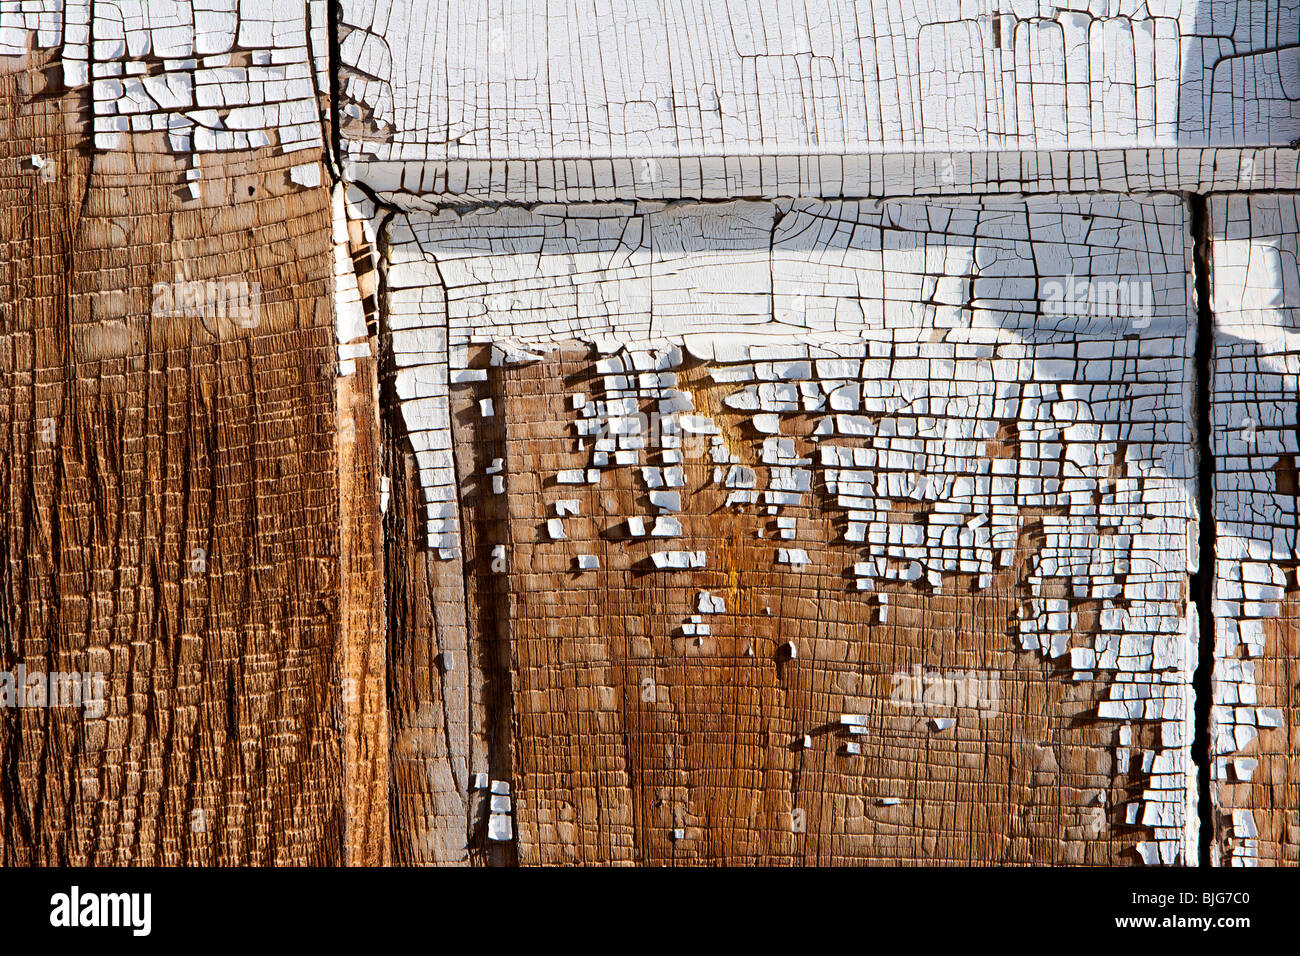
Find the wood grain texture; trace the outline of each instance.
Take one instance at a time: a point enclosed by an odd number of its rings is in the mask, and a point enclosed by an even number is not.
[[[654,542],[626,540],[617,528],[644,508],[634,469],[610,470],[598,487],[557,487],[549,476],[582,463],[569,427],[568,395],[600,392],[592,354],[567,350],[502,374],[509,504],[510,600],[519,857],[526,864],[625,864],[838,865],[858,863],[1001,864],[1118,864],[1135,861],[1136,828],[1123,827],[1119,808],[1140,795],[1143,775],[1114,761],[1114,728],[1095,719],[1105,682],[1070,680],[1068,667],[1015,651],[1013,637],[1024,561],[1033,550],[1031,527],[1020,561],[979,590],[972,581],[939,598],[894,588],[888,621],[853,589],[837,561],[839,531],[824,502],[796,512],[812,565],[798,572],[773,564],[774,522],[759,509],[739,514],[723,507],[723,490],[709,483],[705,462],[688,463],[679,547],[708,549],[709,566],[683,580],[645,567]],[[927,673],[976,672],[996,675],[999,689],[995,712],[942,708],[911,711],[891,701],[894,677],[915,667]],[[710,616],[711,633],[697,642],[680,633],[701,589],[725,598],[726,613]],[[547,540],[546,521],[556,497],[578,499],[580,517],[565,518],[566,542]],[[862,755],[846,755],[840,717],[847,711],[867,716]],[[730,446],[758,456],[739,414],[723,426]],[[601,571],[579,574],[572,565],[575,551],[598,555]],[[936,734],[931,713],[956,716],[956,726]],[[701,369],[686,381],[698,399],[706,388]],[[1153,745],[1153,730],[1136,732],[1134,745]]]
[[[34,54],[26,68],[0,75],[0,202],[3,328],[0,332],[0,427],[6,451],[0,459],[0,643],[4,668],[103,672],[108,709],[99,719],[56,708],[0,711],[0,858],[7,864],[320,864],[340,861],[343,837],[337,632],[339,619],[339,490],[335,438],[328,193],[289,183],[289,159],[268,149],[208,158],[202,200],[182,202],[183,161],[141,134],[138,147],[91,154],[83,96],[46,85],[51,60]],[[207,316],[159,317],[153,307],[154,283],[186,279],[261,283],[260,318],[253,328]],[[32,152],[58,163],[53,182],[23,168]]]
[[[1215,195],[1208,200],[1207,245],[1212,290],[1214,383],[1211,395],[1215,537],[1215,657],[1210,718],[1214,862],[1226,865],[1284,866],[1300,862],[1300,745],[1295,736],[1300,716],[1300,579],[1297,456],[1300,452],[1296,397],[1300,392],[1300,345],[1295,332],[1300,314],[1300,193],[1262,192],[1245,195]]]
[[[387,690],[387,633],[384,615],[384,572],[381,518],[380,440],[377,363],[373,358],[356,359],[354,373],[336,379],[339,514],[340,627],[338,641],[342,722],[344,861],[350,865],[384,865],[391,857],[389,821],[389,765],[390,753]]]
[[[9,3],[0,50],[0,681],[10,672],[102,675],[99,706],[0,707],[0,864],[403,865],[1189,864],[1204,820],[1215,865],[1300,860],[1297,478],[1297,202],[1299,107],[1285,85],[1300,59],[1293,5],[1169,2],[1154,10],[946,11],[930,3],[705,3],[697,8],[485,11],[473,4],[290,3],[198,18],[189,3],[128,15],[103,4]],[[684,408],[719,426],[724,456],[676,458],[610,439],[625,402],[681,426]],[[994,706],[899,704],[912,675],[995,685]],[[1196,614],[1213,632],[1214,675],[1192,675]],[[252,314],[225,314],[227,290],[256,288]],[[223,305],[159,306],[190,284]],[[1112,279],[1155,288],[1136,316]],[[683,507],[648,493],[678,469]],[[755,497],[732,501],[731,466],[747,471]],[[817,458],[837,442],[850,460]]]

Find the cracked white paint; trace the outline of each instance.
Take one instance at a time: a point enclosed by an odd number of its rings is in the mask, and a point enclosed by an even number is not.
[[[1256,737],[1284,724],[1280,710],[1260,705],[1255,668],[1265,653],[1265,620],[1277,617],[1300,562],[1296,495],[1278,488],[1279,466],[1288,465],[1292,475],[1300,449],[1297,443],[1297,402],[1300,397],[1300,232],[1297,221],[1300,202],[1295,195],[1214,196],[1211,201],[1215,360],[1213,419],[1216,542],[1214,703],[1211,715],[1212,777],[1213,781],[1250,780],[1258,761],[1236,755],[1244,751],[1257,752]],[[1226,849],[1231,865],[1253,865],[1258,858],[1258,831],[1250,808],[1220,803],[1220,810],[1231,818]]]
[[[428,545],[446,559],[460,553],[448,390],[485,374],[465,367],[469,344],[492,343],[498,362],[520,361],[563,341],[592,341],[602,354],[600,396],[574,395],[573,416],[592,453],[589,467],[559,473],[561,484],[598,484],[605,468],[636,467],[657,515],[632,518],[630,532],[665,541],[651,560],[667,573],[708,565],[706,552],[679,550],[682,455],[667,441],[654,461],[619,424],[651,399],[675,433],[706,438],[728,505],[768,507],[778,528],[774,559],[795,574],[810,561],[788,508],[821,484],[843,512],[845,561],[865,601],[883,580],[940,591],[958,574],[987,584],[1039,508],[1045,539],[1030,560],[1018,633],[1023,650],[1069,659],[1077,675],[1112,675],[1099,717],[1117,722],[1117,762],[1140,760],[1151,782],[1126,819],[1151,831],[1138,850],[1147,862],[1191,861],[1188,677],[1196,625],[1181,588],[1195,561],[1189,442],[1188,243],[1181,205],[1170,197],[854,203],[783,199],[702,205],[612,200],[1022,191],[1029,193],[1297,188],[1297,152],[1278,148],[1300,135],[1300,3],[1109,0],[783,3],[769,0],[670,6],[603,0],[588,12],[517,2],[343,0],[340,38],[343,175],[411,208],[392,227],[387,309],[397,388],[426,499]],[[65,84],[88,92],[95,149],[133,149],[130,137],[155,134],[186,159],[185,194],[201,197],[202,153],[272,147],[285,154],[324,148],[319,115],[330,78],[325,0],[118,0],[0,0],[0,58],[59,48]],[[1298,278],[1294,197],[1214,199],[1216,322],[1215,432],[1217,553],[1212,773],[1216,781],[1252,779],[1256,738],[1285,719],[1259,702],[1254,667],[1299,561],[1295,495],[1278,490],[1275,466],[1295,459]],[[375,221],[379,210],[357,189],[333,191],[334,288],[340,374],[371,353],[348,224]],[[762,438],[765,479],[738,460],[675,376],[684,354],[708,358],[731,412],[744,415]],[[1120,276],[1147,283],[1138,313],[1044,295]],[[1227,806],[1231,863],[1258,857],[1258,828],[1250,807]],[[782,428],[792,413],[816,418],[818,455],[798,459]],[[567,204],[454,212],[430,206],[421,196]],[[988,456],[994,422],[1014,422],[1015,458]],[[321,185],[321,166],[310,152],[288,174],[303,189]],[[1139,754],[1131,728],[1139,721],[1160,723],[1160,747]],[[1079,644],[1075,601],[1095,602],[1101,623]],[[930,508],[920,523],[888,520],[901,499]],[[704,596],[683,631],[701,642],[709,633]],[[510,838],[510,814],[493,813],[492,838]],[[505,491],[500,459],[488,471],[495,494]],[[553,539],[564,540],[563,513],[548,520]],[[595,555],[575,555],[578,570],[598,569]]]
[[[125,135],[165,133],[170,151],[184,154],[274,147],[284,153],[323,148],[318,95],[327,88],[328,44],[324,0],[285,0],[271,4],[249,0],[122,0],[105,4],[83,0],[0,0],[0,56],[23,56],[32,42],[39,48],[60,48],[63,80],[70,89],[90,88],[94,145],[99,151],[123,148]],[[294,179],[304,185],[320,176],[301,170]],[[197,175],[190,178],[190,195],[198,196]]]
[[[1067,176],[1064,166],[982,170],[980,155],[997,151],[1097,150],[1285,144],[1300,134],[1300,22],[1294,1],[1231,4],[1194,0],[949,0],[945,2],[728,0],[678,6],[602,0],[582,9],[516,2],[349,0],[341,5],[345,165],[379,191],[524,199],[610,199],[640,188],[644,197],[767,195],[776,177],[795,195],[860,195],[855,183],[902,185],[915,178],[939,186]],[[844,157],[894,153],[896,170],[869,163],[846,168]],[[1198,178],[1200,157],[1174,160],[1173,174],[1181,183]],[[1122,156],[1101,164],[1100,178],[1127,176]]]
[[[371,356],[371,352],[362,296],[353,259],[349,223],[356,223],[362,228],[366,243],[372,251],[375,247],[370,205],[362,193],[337,183],[331,191],[331,237],[334,256],[333,298],[340,375],[347,375],[355,371],[355,359]]]
[[[493,343],[498,362],[526,361],[562,341],[594,341],[601,393],[570,400],[577,438],[590,446],[587,466],[557,474],[559,483],[598,484],[607,468],[634,467],[658,515],[632,519],[641,531],[681,510],[682,437],[704,439],[730,506],[761,506],[795,532],[781,509],[806,502],[814,483],[833,496],[844,523],[843,560],[865,592],[888,580],[939,592],[958,574],[985,582],[1006,563],[1031,514],[1044,530],[1022,581],[1030,594],[1018,625],[1022,649],[1069,659],[1077,672],[1109,677],[1101,719],[1159,724],[1160,746],[1139,755],[1151,780],[1129,817],[1152,835],[1138,850],[1151,863],[1191,860],[1195,828],[1189,814],[1190,679],[1195,628],[1184,588],[1195,561],[1191,411],[1189,247],[1183,203],[1160,196],[1146,199],[1087,197],[971,202],[628,204],[407,214],[398,218],[390,243],[389,307],[407,424],[420,446],[450,446],[450,425],[427,410],[445,407],[444,358],[463,368],[470,343]],[[677,384],[685,352],[708,361],[730,411],[747,417],[762,439],[765,483],[730,451],[719,428]],[[1085,297],[1072,303],[1044,302],[1044,293],[1119,276],[1140,283],[1145,292],[1117,310]],[[819,454],[799,459],[782,426],[788,414],[811,416]],[[669,549],[651,555],[655,568],[672,572],[708,565],[707,553]],[[1093,602],[1100,617],[1086,644],[1071,646],[1077,602]],[[989,457],[1001,421],[1014,423],[1015,457]],[[649,407],[660,415],[661,442],[650,448],[636,416]],[[805,548],[778,547],[773,558],[795,572],[809,561]],[[892,510],[897,500],[922,504],[925,520],[899,524]],[[707,625],[689,620],[683,634],[707,637]]]

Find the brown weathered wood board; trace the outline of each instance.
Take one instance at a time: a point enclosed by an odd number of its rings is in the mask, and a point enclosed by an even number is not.
[[[1300,862],[1300,578],[1300,356],[1298,22],[1284,3],[1011,4],[1009,9],[886,1],[569,8],[315,0],[233,6],[1,0],[0,32],[0,865],[699,865],[1282,865]],[[58,674],[78,675],[76,702],[49,690]]]

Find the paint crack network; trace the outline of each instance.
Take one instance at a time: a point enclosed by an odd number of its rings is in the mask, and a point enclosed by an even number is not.
[[[225,204],[227,162],[279,160],[276,189],[318,201],[326,240],[341,516],[340,626],[343,697],[347,853],[432,863],[803,862],[1278,864],[1300,854],[1300,773],[1286,739],[1300,716],[1295,694],[1300,276],[1297,245],[1300,23],[1295,2],[791,3],[757,0],[677,7],[600,1],[591,16],[547,7],[308,0],[287,3],[0,0],[0,61],[45,57],[84,108],[88,152],[104,166],[124,156],[169,157],[179,208]],[[31,171],[56,178],[54,159],[36,154]]]

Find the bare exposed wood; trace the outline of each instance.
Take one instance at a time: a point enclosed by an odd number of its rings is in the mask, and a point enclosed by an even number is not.
[[[343,829],[336,638],[339,619],[339,497],[335,448],[328,193],[288,182],[289,157],[264,152],[212,156],[201,201],[181,201],[179,161],[154,147],[92,154],[80,95],[46,86],[45,57],[0,78],[5,133],[0,149],[0,222],[4,222],[0,403],[7,452],[0,461],[3,662],[6,669],[103,673],[107,707],[101,717],[55,709],[0,710],[0,836],[5,864],[331,863],[340,860]],[[158,316],[154,286],[177,279],[261,283],[260,318],[252,328],[210,316]],[[50,182],[23,166],[33,152],[57,164]]]
[[[0,3],[0,682],[0,865],[335,865],[1282,865],[1300,862],[1299,343],[1300,32],[1293,3],[931,4],[887,0],[554,6],[304,0],[264,5],[10,0]]]

